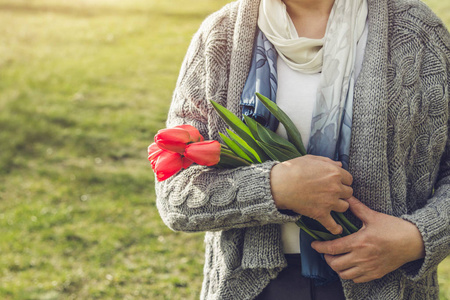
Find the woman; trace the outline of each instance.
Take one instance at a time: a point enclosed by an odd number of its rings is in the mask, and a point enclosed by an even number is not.
[[[450,48],[450,37],[442,23],[418,0],[369,0],[365,1],[329,0],[241,0],[229,4],[205,21],[193,39],[182,67],[166,125],[192,124],[208,139],[219,139],[218,132],[225,132],[226,126],[215,113],[207,100],[215,100],[239,116],[243,112],[259,119],[258,105],[244,95],[269,85],[281,107],[297,107],[303,117],[296,120],[304,140],[309,141],[308,152],[314,154],[283,163],[271,162],[230,170],[193,166],[156,186],[158,208],[163,220],[170,228],[187,232],[206,231],[206,253],[202,299],[272,299],[271,290],[295,290],[299,299],[308,299],[310,294],[332,292],[337,298],[356,299],[438,299],[437,266],[449,253],[450,144],[448,140]],[[314,242],[311,247],[325,255],[326,261],[342,280],[318,288],[301,285],[300,290],[285,272],[293,269],[286,260],[291,253],[299,253],[298,234],[291,224],[302,214],[315,218],[333,233],[339,233],[341,229],[330,216],[330,210],[345,211],[349,207],[362,222],[363,228],[351,236],[330,242]],[[263,75],[255,75],[258,40],[267,58],[276,49],[276,69],[269,67]],[[300,92],[308,89],[316,92],[300,104],[290,99],[291,89]],[[336,112],[322,122],[316,122],[325,110],[323,103],[336,105]],[[294,46],[289,41],[307,38]],[[351,36],[339,30],[348,26]],[[272,14],[282,16],[279,24]],[[294,119],[298,112],[290,111],[290,116]],[[266,117],[267,126],[275,125]],[[337,163],[325,156],[342,161]],[[303,78],[300,82],[289,78]]]

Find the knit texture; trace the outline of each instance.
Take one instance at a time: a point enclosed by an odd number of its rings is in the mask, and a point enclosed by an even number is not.
[[[342,281],[346,299],[438,299],[437,266],[450,252],[450,141],[448,137],[450,74],[450,35],[440,20],[419,0],[369,0],[369,33],[362,70],[355,87],[355,93],[349,170],[354,179],[354,196],[374,210],[403,218],[415,224],[421,233],[425,244],[426,255],[424,259],[409,263],[377,280],[357,285],[350,281]],[[276,162],[267,162],[262,164],[228,170],[194,166],[165,181],[156,184],[157,204],[162,219],[172,229],[190,232],[206,230],[204,279],[201,299],[254,299],[285,265],[279,224],[295,221],[298,217],[281,214],[275,206],[270,189],[270,170]],[[206,19],[192,41],[181,69],[166,126],[189,124],[197,127],[205,138],[219,140],[218,132],[225,132],[226,125],[216,114],[208,100],[213,100],[225,106],[238,116],[241,112],[239,101],[250,67],[259,4],[258,0],[241,0],[230,4]]]

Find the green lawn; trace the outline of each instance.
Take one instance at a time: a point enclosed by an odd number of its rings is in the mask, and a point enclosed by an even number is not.
[[[163,127],[179,68],[190,39],[204,17],[224,4],[225,0],[166,1],[148,0],[0,0],[0,180],[0,299],[197,299],[201,285],[203,256],[202,234],[173,233],[163,225],[155,208],[153,175],[146,159],[146,148],[156,131]],[[441,299],[450,299],[450,259],[440,266]],[[450,4],[440,0],[429,0],[435,11],[450,25]]]

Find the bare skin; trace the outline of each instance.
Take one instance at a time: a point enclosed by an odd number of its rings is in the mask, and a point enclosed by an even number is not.
[[[372,210],[353,197],[348,200],[351,210],[363,223],[363,227],[356,233],[349,236],[332,241],[322,242],[313,242],[312,247],[320,253],[326,254],[325,258],[330,267],[335,270],[342,279],[352,280],[356,283],[366,282],[383,277],[385,275],[397,269],[406,263],[425,257],[425,250],[421,235],[414,224],[399,218],[377,212]]]
[[[295,26],[299,36],[308,38],[319,39],[325,35],[326,27],[331,10],[335,0],[323,0],[319,1],[313,0],[283,0],[286,6],[289,15]]]
[[[271,173],[271,185],[272,193],[276,206],[280,209],[288,209],[315,219],[321,223],[331,232],[339,235],[342,231],[342,227],[336,223],[330,214],[332,210],[340,212],[345,212],[349,206],[348,202],[341,200],[350,198],[354,192],[350,186],[352,183],[352,175],[340,167],[343,165],[339,162],[335,162],[328,158],[310,155],[301,157],[278,164],[273,167]]]
[[[315,242],[311,245],[319,252],[324,254],[329,265],[344,279],[348,279],[357,282],[367,282],[381,277],[407,263],[425,257],[425,252],[422,237],[417,227],[413,224],[402,219],[374,211],[364,205],[352,196],[353,192],[351,185],[353,180],[351,174],[341,168],[342,164],[323,157],[308,155],[278,164],[271,169],[271,187],[275,205],[280,209],[288,209],[315,219],[324,225],[333,234],[341,233],[342,229],[329,214],[333,211],[344,212],[350,207],[354,214],[362,220],[364,224],[363,228],[355,234],[332,241],[322,242]],[[283,0],[300,36],[312,38],[320,38],[324,36],[328,19],[334,0]]]

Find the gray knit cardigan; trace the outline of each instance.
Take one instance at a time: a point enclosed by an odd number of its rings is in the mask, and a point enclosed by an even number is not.
[[[357,285],[350,281],[342,281],[347,299],[418,299],[438,299],[437,265],[450,253],[450,142],[448,135],[450,76],[450,36],[441,21],[419,0],[369,0],[369,33],[363,65],[355,90],[349,172],[354,176],[354,195],[374,210],[406,219],[417,226],[424,240],[426,255],[424,259],[409,263],[377,280]],[[275,207],[270,188],[270,171],[275,162],[266,163],[229,170],[198,166],[192,166],[168,180],[156,184],[157,206],[163,220],[170,228],[187,232],[206,231],[205,241],[206,253],[201,299],[253,299],[286,265],[280,238],[280,224],[296,220],[298,216],[283,215]],[[197,127],[207,139],[219,139],[218,132],[225,132],[226,124],[217,116],[208,100],[219,102],[237,115],[241,113],[239,101],[250,67],[259,4],[259,0],[241,0],[230,4],[206,19],[192,41],[181,69],[166,125],[190,124]]]

